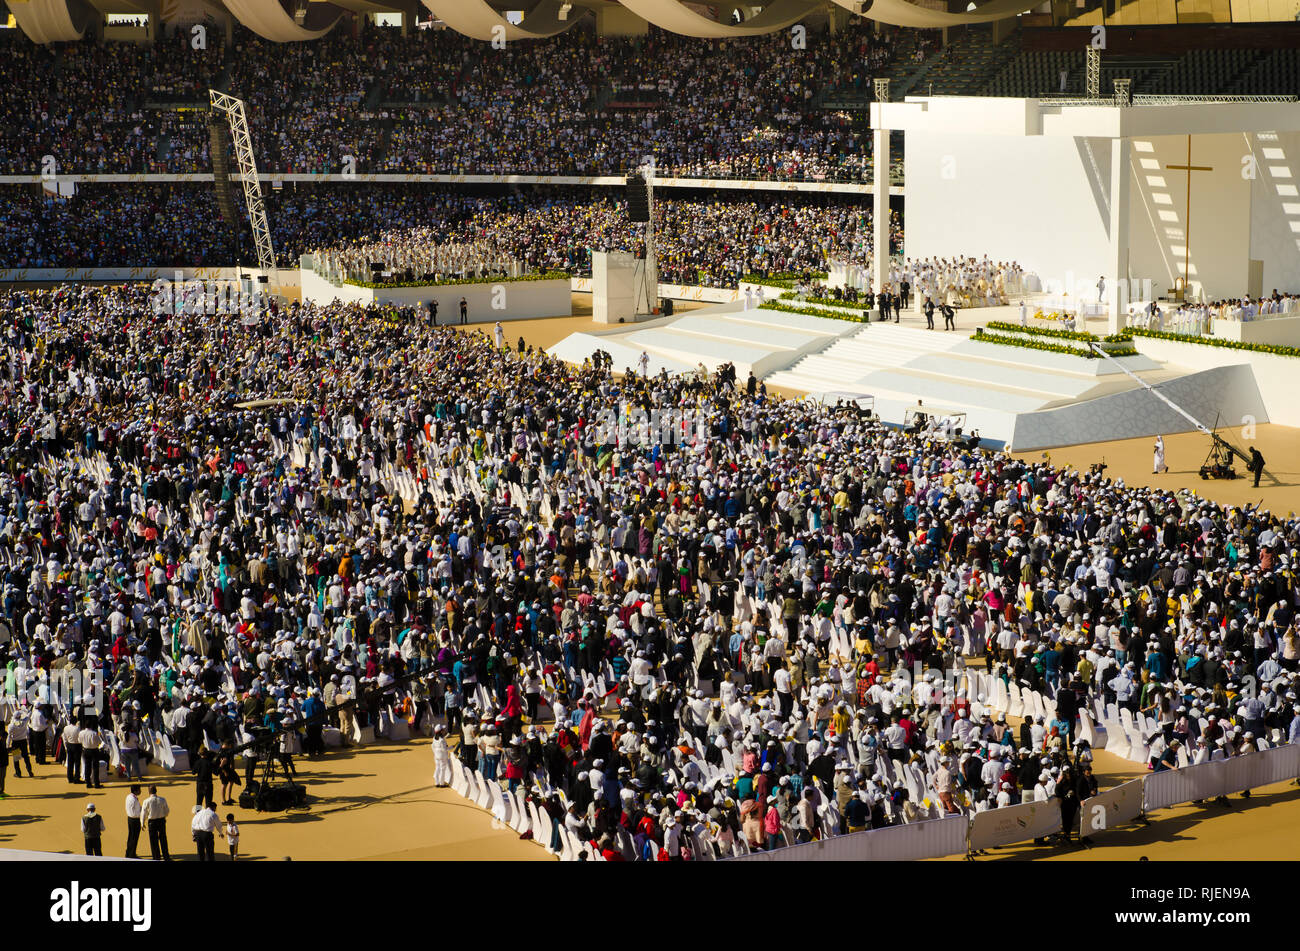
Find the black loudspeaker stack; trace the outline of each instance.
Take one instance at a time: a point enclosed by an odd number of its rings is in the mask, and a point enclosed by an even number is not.
[[[209,121],[210,154],[212,161],[216,194],[219,208],[224,219],[229,223],[235,223],[237,215],[233,199],[229,170],[229,151],[230,141],[228,129],[225,123],[218,120]]]
[[[649,222],[649,200],[647,183],[639,173],[626,178],[626,197],[629,221],[636,223]]]

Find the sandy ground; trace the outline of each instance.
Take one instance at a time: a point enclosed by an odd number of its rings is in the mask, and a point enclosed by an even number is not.
[[[448,789],[432,789],[432,755],[426,738],[401,743],[369,745],[358,750],[332,751],[316,762],[296,757],[300,781],[308,785],[310,809],[301,812],[265,813],[217,805],[219,818],[233,811],[241,831],[240,858],[278,860],[367,859],[554,860],[542,848],[527,841]],[[35,779],[6,779],[7,798],[0,801],[0,847],[81,854],[85,851],[79,824],[87,802],[94,801],[108,828],[103,841],[105,855],[125,855],[126,824],[123,806],[129,784],[116,778],[97,791],[68,785],[61,765],[35,766]],[[153,772],[146,782],[155,782],[172,809],[168,824],[169,845],[175,860],[195,861],[196,853],[188,830],[195,788],[190,775]],[[216,845],[218,861],[230,861],[225,844],[219,839]],[[149,857],[148,835],[143,835],[137,854]]]
[[[1220,429],[1219,434],[1246,453],[1252,445],[1258,447],[1276,481],[1264,474],[1257,489],[1239,458],[1234,464],[1239,478],[1231,480],[1202,480],[1198,473],[1212,445],[1209,437],[1196,433],[1165,435],[1167,473],[1152,474],[1154,438],[1150,437],[1018,453],[1019,458],[1037,461],[1046,456],[1057,466],[1071,465],[1085,472],[1092,463],[1105,461],[1107,477],[1124,480],[1127,485],[1140,485],[1171,489],[1190,489],[1205,497],[1224,504],[1253,505],[1262,503],[1263,507],[1282,517],[1300,510],[1300,429],[1262,423],[1249,430],[1241,427]]]

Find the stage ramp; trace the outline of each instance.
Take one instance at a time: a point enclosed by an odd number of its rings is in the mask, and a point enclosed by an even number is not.
[[[643,350],[649,358],[651,374],[665,368],[670,373],[690,372],[702,365],[710,372],[727,363],[733,364],[741,381],[751,372],[761,378],[784,369],[806,357],[833,346],[838,341],[857,332],[862,325],[856,322],[759,309],[744,310],[741,303],[728,303],[692,311],[676,317],[602,331],[571,334],[546,352],[569,362],[580,363],[598,348],[610,352],[616,373],[625,367],[635,368]]]
[[[1022,451],[1191,431],[1191,424],[1145,388],[1137,388],[1051,409],[1015,415],[1011,445],[1016,451]],[[1258,424],[1270,421],[1250,365],[1232,365],[1187,374],[1155,385],[1155,389],[1210,428],[1218,421],[1227,426],[1237,426],[1251,418]]]

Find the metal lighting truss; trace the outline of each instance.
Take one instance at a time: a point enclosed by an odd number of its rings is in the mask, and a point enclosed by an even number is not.
[[[224,114],[228,122],[241,177],[245,201],[257,251],[259,267],[266,272],[270,281],[274,282],[276,273],[276,262],[268,220],[260,187],[243,100],[210,88],[210,102],[213,109]]]

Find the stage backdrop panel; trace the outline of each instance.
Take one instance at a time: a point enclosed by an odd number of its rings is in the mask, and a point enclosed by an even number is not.
[[[1046,282],[1073,279],[1096,299],[1096,281],[1107,269],[1111,145],[1107,138],[1081,139],[1059,136],[1021,136],[907,131],[905,142],[905,177],[907,182],[905,252],[909,259],[985,255],[995,261],[1016,261]]]
[[[1252,224],[1250,236],[1251,258],[1262,263],[1257,288],[1251,287],[1252,292],[1268,294],[1275,288],[1284,291],[1300,290],[1300,132],[1279,132],[1250,134],[1248,145],[1253,161],[1254,178],[1251,182],[1251,198]],[[1294,345],[1296,340],[1287,341]]]
[[[1240,251],[1251,246],[1252,182],[1243,175],[1243,157],[1248,150],[1248,137],[1242,134],[1198,134],[1191,136],[1191,166],[1211,169],[1191,172],[1190,209],[1190,284],[1201,284],[1207,301],[1240,295],[1248,290],[1249,258]],[[1188,135],[1137,136],[1131,140],[1130,210],[1130,275],[1153,280],[1161,292],[1171,288],[1183,273],[1188,230],[1188,172],[1168,167],[1188,165]]]

